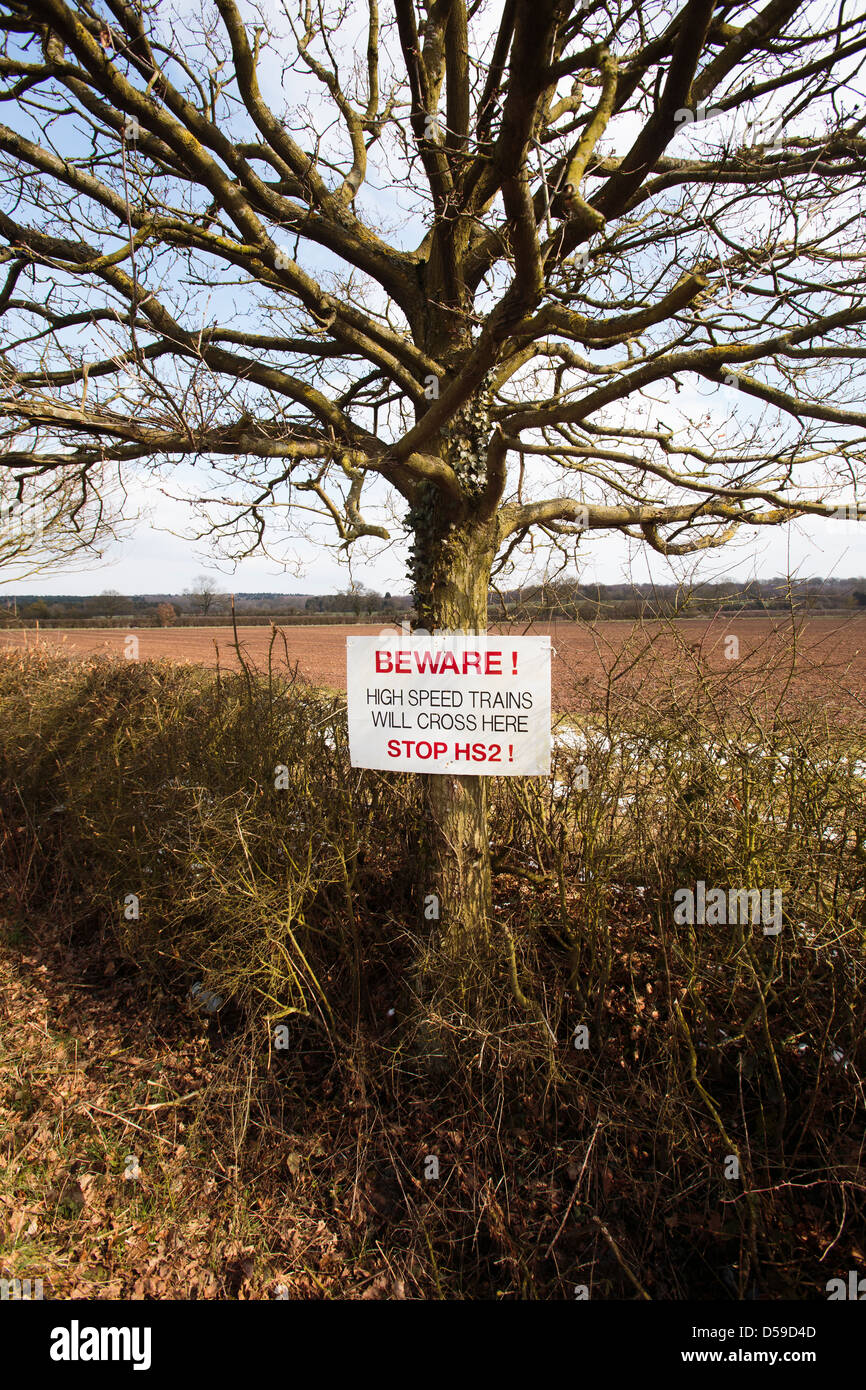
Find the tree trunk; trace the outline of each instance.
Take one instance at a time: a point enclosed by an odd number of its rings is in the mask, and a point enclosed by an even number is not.
[[[487,815],[487,777],[440,775],[426,776],[426,835],[419,888],[425,928],[431,932],[421,969],[423,996],[451,1002],[465,1012],[474,1013],[489,975],[491,898],[492,890]],[[430,632],[486,632],[488,588],[495,545],[494,527],[471,521],[458,525],[441,525],[431,513],[426,538],[423,525],[416,530],[415,563],[419,626]]]

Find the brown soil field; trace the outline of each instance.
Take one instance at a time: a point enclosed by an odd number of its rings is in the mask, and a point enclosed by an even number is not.
[[[657,702],[670,688],[700,684],[720,689],[720,679],[730,695],[791,707],[818,702],[830,713],[860,722],[866,718],[866,614],[807,617],[794,623],[787,617],[748,617],[725,613],[709,618],[681,619],[675,623],[607,621],[592,626],[568,621],[496,630],[551,634],[553,645],[553,705],[561,712],[580,712],[596,704],[610,677],[615,688]],[[0,631],[0,650],[52,646],[74,658],[96,653],[123,656],[125,639],[130,632],[138,638],[140,659],[160,659],[216,665],[229,669],[238,666],[231,627],[211,628]],[[347,636],[381,632],[381,626],[286,626],[274,652],[282,665],[286,657],[309,682],[337,690],[346,689],[345,658]],[[242,650],[252,665],[266,666],[271,629],[259,626],[238,629]],[[734,636],[740,646],[735,656],[727,657]]]

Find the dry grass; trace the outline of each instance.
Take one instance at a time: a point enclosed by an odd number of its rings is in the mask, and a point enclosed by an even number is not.
[[[55,980],[86,982],[78,1050],[48,1053],[27,1034],[28,1005],[12,1003],[7,1037],[3,1203],[25,1216],[6,1228],[4,1270],[47,1269],[68,1290],[73,1248],[103,1262],[88,1289],[130,1291],[141,1278],[163,1279],[169,1297],[190,1280],[198,1296],[266,1296],[282,1283],[293,1297],[569,1297],[584,1283],[593,1297],[821,1297],[828,1277],[863,1264],[864,895],[866,871],[862,730],[831,725],[818,705],[791,715],[737,696],[737,676],[711,669],[685,647],[674,680],[651,668],[642,684],[619,646],[593,715],[559,749],[551,782],[499,781],[491,823],[498,867],[487,1011],[481,1024],[442,999],[432,1022],[446,1060],[437,1075],[418,1061],[414,964],[430,929],[417,910],[418,779],[350,770],[340,701],[311,689],[289,668],[223,673],[166,665],[10,655],[0,661],[0,823],[6,896],[4,970],[54,1034],[66,1027]],[[766,886],[783,892],[784,927],[676,925],[672,894],[700,879],[721,887]],[[59,1228],[49,1206],[62,1176],[95,1196]],[[118,1155],[133,1135],[147,1158],[148,1192],[118,1175]],[[226,1001],[209,1022],[195,1011],[188,990],[198,980]],[[139,1223],[139,1243],[108,1239],[109,1209]],[[177,1063],[150,1110],[145,1099],[170,1056]],[[116,1027],[124,1039],[113,1074],[103,1072]],[[155,1272],[148,1273],[141,1241],[158,1243]],[[123,917],[128,894],[140,897],[139,919]],[[741,1178],[724,1178],[728,1154],[738,1156]],[[588,1028],[588,1048],[572,1046],[577,1026]],[[184,1233],[203,1222],[198,1245]]]

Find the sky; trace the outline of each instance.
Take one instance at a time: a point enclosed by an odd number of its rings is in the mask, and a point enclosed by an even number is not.
[[[235,570],[206,545],[183,538],[189,533],[190,513],[186,503],[164,497],[153,484],[141,484],[132,498],[140,516],[101,561],[0,585],[0,594],[91,594],[110,589],[125,593],[182,593],[203,573],[212,577],[222,592],[326,593],[345,589],[352,579],[380,592],[407,594],[410,588],[405,569],[405,543],[395,544],[353,562],[351,575],[332,550],[303,539],[294,544],[295,561],[288,569],[260,557],[241,562]],[[770,530],[753,528],[723,548],[687,562],[671,563],[640,545],[631,545],[616,533],[598,535],[581,546],[582,563],[576,573],[582,582],[621,583],[674,582],[686,573],[708,580],[771,578],[790,573],[802,579],[823,577],[844,578],[866,576],[866,521],[813,519]]]
[[[260,555],[234,566],[214,553],[213,546],[190,539],[193,518],[187,504],[162,492],[153,476],[142,473],[130,478],[129,517],[120,537],[106,548],[104,558],[31,576],[0,576],[0,597],[16,594],[86,594],[111,589],[126,593],[179,593],[192,586],[199,574],[208,574],[223,592],[256,592],[323,593],[345,588],[353,581],[382,592],[407,593],[406,540],[399,536],[389,546],[367,542],[355,549],[350,569],[334,547],[301,538],[286,544],[286,566]],[[581,542],[577,565],[567,572],[585,582],[672,582],[686,575],[707,580],[769,578],[790,574],[802,578],[842,578],[866,576],[866,522],[810,520],[778,528],[744,529],[734,542],[677,564],[614,533],[599,533]],[[260,77],[267,96],[276,101],[286,75],[280,55],[274,50],[263,56]],[[363,191],[384,221],[399,220],[398,206],[387,202],[373,177]],[[542,567],[529,563],[506,582],[508,587],[542,577]],[[701,140],[711,123],[682,130],[679,141]],[[679,406],[707,406],[686,388]],[[409,222],[401,231],[411,244],[418,230]],[[273,0],[264,0],[265,10],[277,12]],[[725,405],[718,397],[713,407]]]

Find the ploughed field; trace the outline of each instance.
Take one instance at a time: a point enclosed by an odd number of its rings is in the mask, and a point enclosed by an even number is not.
[[[662,704],[668,691],[700,690],[708,702],[746,699],[764,708],[780,703],[789,712],[798,704],[820,701],[829,716],[866,723],[866,612],[849,616],[820,616],[801,618],[727,615],[662,622],[603,621],[595,625],[567,622],[507,626],[493,631],[550,633],[553,647],[553,708],[561,713],[597,710],[609,683],[621,694],[632,692],[644,702]],[[113,654],[122,659],[127,636],[136,635],[140,659],[161,658],[231,668],[238,666],[232,630],[228,627],[171,628],[0,630],[0,650],[47,645],[76,657],[91,654]],[[297,665],[298,674],[315,685],[341,690],[346,686],[346,636],[383,632],[381,625],[333,626],[285,626],[273,649],[275,663]],[[244,656],[253,666],[266,667],[271,634],[269,627],[237,628]]]

